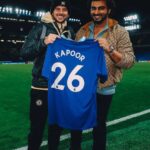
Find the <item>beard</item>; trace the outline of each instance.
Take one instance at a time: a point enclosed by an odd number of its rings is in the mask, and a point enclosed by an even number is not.
[[[100,20],[96,20],[95,21],[94,16],[102,16],[100,15],[92,15],[92,19],[95,25],[96,24],[101,24],[102,23],[107,19],[108,15],[107,13],[106,15],[104,15]]]

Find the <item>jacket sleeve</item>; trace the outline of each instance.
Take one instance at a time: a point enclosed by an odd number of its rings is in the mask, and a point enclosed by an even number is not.
[[[130,40],[129,34],[123,27],[119,27],[118,34],[119,35],[117,41],[117,50],[122,54],[122,58],[121,61],[116,64],[117,67],[118,65],[118,67],[126,69],[132,67],[135,62],[135,58],[133,50],[132,44]]]
[[[25,41],[25,42],[22,47],[20,52],[20,56],[25,60],[27,61],[28,60],[32,60],[36,57],[40,55],[43,51],[45,51],[46,44],[45,46],[44,41],[44,39],[40,39],[40,38],[42,31],[42,25],[40,24],[36,25],[35,25],[29,33]]]

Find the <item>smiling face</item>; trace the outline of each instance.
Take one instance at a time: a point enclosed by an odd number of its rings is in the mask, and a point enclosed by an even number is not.
[[[90,13],[92,18],[95,23],[101,23],[106,20],[110,11],[107,6],[105,0],[96,0],[98,1],[93,1],[91,2],[91,6]]]
[[[59,23],[63,23],[64,21],[68,19],[69,15],[68,9],[64,6],[56,6],[52,14],[55,21]]]

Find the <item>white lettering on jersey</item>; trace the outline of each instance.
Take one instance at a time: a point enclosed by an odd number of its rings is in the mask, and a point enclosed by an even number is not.
[[[56,52],[55,55],[56,58],[58,59],[60,56],[59,57],[58,52]]]
[[[65,50],[61,50],[60,52],[56,52],[55,55],[55,56],[57,59],[64,56],[68,56],[75,57],[75,58],[80,60],[82,62],[85,58],[86,57],[79,52],[77,52],[73,50],[67,50],[69,49]]]

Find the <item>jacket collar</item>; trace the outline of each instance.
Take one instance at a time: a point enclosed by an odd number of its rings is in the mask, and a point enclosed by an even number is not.
[[[117,23],[118,25],[118,21],[117,21],[113,19],[110,19],[109,17],[108,22],[108,26],[109,28],[113,28]],[[83,29],[86,30],[88,29],[91,23],[93,23],[93,21],[91,21],[89,22],[83,26]]]

